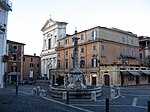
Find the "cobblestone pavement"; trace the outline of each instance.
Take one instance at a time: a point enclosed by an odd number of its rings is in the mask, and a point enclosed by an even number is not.
[[[0,112],[35,112],[33,111],[40,112],[77,112],[75,111],[81,112],[79,111],[86,112],[105,112],[105,98],[101,97],[99,97],[97,101],[93,102],[89,99],[71,99],[69,100],[69,104],[66,104],[66,100],[64,100],[56,98],[52,98],[48,93],[46,97],[40,97],[31,95],[31,92],[33,88],[39,86],[47,91],[48,85],[22,85],[20,86],[19,87],[19,94],[15,96],[15,86],[10,86],[6,89],[0,89]],[[145,85],[143,86],[137,86],[121,87],[121,95],[120,97],[116,99],[110,100],[109,104],[110,112],[147,112],[147,102],[150,101],[150,85]]]

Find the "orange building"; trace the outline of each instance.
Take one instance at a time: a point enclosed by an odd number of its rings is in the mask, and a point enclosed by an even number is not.
[[[140,64],[142,65],[146,65],[150,66],[150,37],[144,36],[140,36],[139,38],[140,52],[139,56],[140,60]]]
[[[8,77],[8,82],[11,83],[15,83],[16,81],[16,75],[20,76],[18,78],[20,79],[17,81],[22,82],[23,78],[23,63],[24,49],[24,45],[26,44],[22,43],[13,41],[10,40],[7,40],[7,49],[8,59],[9,57],[7,65]]]
[[[78,50],[78,60],[79,66],[81,70],[85,75],[87,85],[120,85],[127,85],[140,84],[147,83],[147,79],[145,79],[146,75],[147,74],[143,75],[144,73],[140,71],[148,68],[144,67],[140,67],[139,60],[139,43],[137,35],[130,32],[114,28],[109,28],[97,26],[97,27],[92,28],[78,33],[76,36],[80,38],[78,42],[79,45]],[[59,40],[58,41],[58,45],[56,49],[58,53],[57,67],[59,74],[64,75],[70,75],[70,74],[73,69],[73,63],[72,59],[74,43],[72,38],[76,35],[71,35]]]
[[[38,55],[37,57],[35,53],[34,55],[24,55],[24,67],[23,80],[34,80],[39,79],[41,75],[40,74],[40,68],[41,70],[40,66],[41,68],[40,64],[41,60],[40,62],[41,59]]]

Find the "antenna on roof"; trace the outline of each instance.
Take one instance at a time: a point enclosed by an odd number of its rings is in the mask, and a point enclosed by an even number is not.
[[[49,21],[49,25],[50,27],[50,22],[52,19],[51,20],[51,15],[50,13]]]
[[[77,34],[77,27],[75,27],[75,34]]]
[[[50,15],[50,21],[51,19],[51,13]]]

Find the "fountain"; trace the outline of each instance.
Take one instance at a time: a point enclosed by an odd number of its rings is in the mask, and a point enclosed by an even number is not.
[[[73,60],[73,71],[71,72],[71,76],[69,77],[66,75],[64,78],[64,86],[63,88],[56,86],[51,86],[51,84],[49,89],[51,96],[56,97],[63,97],[63,93],[65,92],[69,92],[69,97],[72,98],[91,98],[93,92],[95,95],[96,96],[100,96],[101,94],[101,87],[89,88],[88,89],[85,83],[86,82],[85,80],[85,76],[81,70],[79,69],[78,64],[78,42],[79,38],[77,36],[77,31],[75,31],[75,37],[73,38],[74,42]]]

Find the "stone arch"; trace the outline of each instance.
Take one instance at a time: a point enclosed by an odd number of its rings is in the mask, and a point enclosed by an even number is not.
[[[111,83],[110,80],[111,82],[110,78],[110,74],[106,73],[104,73],[103,76],[103,82],[104,86],[110,86]]]

